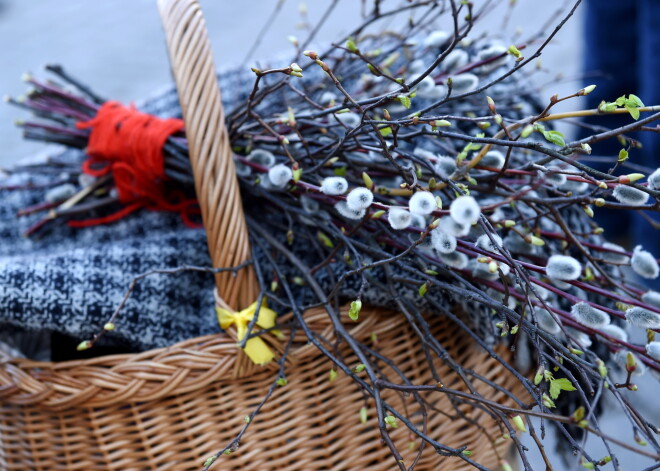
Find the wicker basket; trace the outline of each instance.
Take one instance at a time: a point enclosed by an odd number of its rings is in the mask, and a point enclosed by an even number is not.
[[[89,360],[49,363],[0,356],[0,470],[199,470],[207,457],[231,442],[272,383],[277,366],[273,364],[261,368],[251,364],[236,344],[235,333],[231,332],[192,339],[166,348],[133,355],[106,356]],[[388,449],[381,441],[373,406],[349,377],[341,374],[331,382],[328,375],[333,365],[298,333],[286,369],[288,385],[278,388],[248,429],[237,452],[221,457],[217,469],[268,470],[383,470],[397,467]],[[203,18],[196,0],[163,0],[159,1],[188,136],[197,189],[214,265],[235,266],[249,258],[248,238],[210,50]],[[428,434],[447,446],[466,446],[475,453],[473,459],[489,468],[498,467],[504,448],[500,426],[487,411],[463,405],[458,407],[471,423],[459,418],[447,394],[428,392],[424,398],[436,409],[428,411]],[[359,323],[347,326],[358,340],[366,342],[376,332],[378,346],[415,384],[433,384],[427,361],[410,326],[402,315],[364,308]],[[429,322],[434,335],[456,361],[520,397],[523,386],[497,361],[487,356],[448,319],[430,315]],[[223,303],[233,308],[243,308],[257,297],[258,287],[251,269],[243,269],[236,276],[218,275],[216,282]],[[471,468],[459,457],[444,458],[428,446],[415,470]],[[303,315],[312,329],[332,341],[334,331],[325,311],[312,309]],[[412,399],[389,392],[384,398],[404,410],[414,424],[423,427],[423,413]],[[408,446],[414,438],[403,425],[391,433],[408,466],[417,452]],[[465,385],[447,364],[438,360],[436,368],[445,386],[465,391]],[[495,394],[490,386],[476,383],[476,387],[488,400],[512,403],[503,392]],[[341,351],[347,364],[358,362],[348,349]],[[358,413],[366,405],[370,417],[363,425]],[[268,340],[276,351],[283,351],[276,338]],[[504,348],[498,353],[507,358],[509,354]]]

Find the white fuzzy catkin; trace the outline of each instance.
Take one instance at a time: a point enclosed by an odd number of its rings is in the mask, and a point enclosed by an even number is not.
[[[547,289],[541,286],[537,285],[530,285],[530,288],[534,287],[533,288],[533,293],[531,289],[530,290],[530,296],[534,297],[540,300],[548,300],[551,295],[551,292]],[[520,288],[524,292],[527,290],[523,287]]]
[[[479,79],[476,75],[469,73],[464,73],[452,77],[452,92],[457,95],[466,93],[470,92],[474,90],[478,87],[479,83]]]
[[[401,230],[405,229],[411,225],[412,219],[412,214],[405,209],[401,208],[391,207],[388,212],[388,221],[391,227],[396,230]]]
[[[431,238],[432,244],[434,249],[440,253],[447,254],[454,252],[456,250],[457,242],[455,237],[440,230],[437,228],[431,232]]]
[[[608,325],[603,327],[599,330],[604,334],[610,337],[626,342],[628,341],[628,336],[626,332],[622,328],[618,326],[613,324]]]
[[[480,207],[476,200],[471,196],[459,196],[450,204],[450,217],[460,224],[469,226],[476,222],[479,218],[481,211]]]
[[[660,308],[660,292],[650,290],[643,294],[641,298],[643,302],[652,306]]]
[[[341,201],[335,204],[335,208],[340,215],[348,219],[357,220],[362,219],[364,216],[366,211],[364,209],[354,210],[348,207],[347,203],[345,201]]]
[[[373,200],[373,194],[368,188],[364,187],[359,187],[352,190],[347,196],[346,201],[349,208],[356,211],[368,208],[372,204]]]
[[[247,160],[263,166],[269,168],[275,165],[276,160],[274,154],[268,151],[260,149],[255,149],[247,155]]]
[[[439,219],[438,228],[439,229],[444,232],[452,235],[456,237],[461,237],[466,236],[469,232],[471,226],[460,224],[453,219],[449,216],[445,216]]]
[[[420,98],[429,99],[438,99],[443,97],[447,95],[447,90],[444,86],[440,85],[436,85],[435,81],[430,77],[428,76],[418,83],[417,88],[417,94]],[[411,80],[418,78],[412,75]]]
[[[337,176],[332,177],[327,177],[323,180],[320,188],[322,193],[329,195],[341,195],[345,193],[348,188],[348,184],[345,178]]]
[[[478,56],[479,61],[485,61],[491,59],[495,57],[500,56],[499,58],[485,64],[481,67],[485,72],[493,70],[507,62],[507,48],[503,46],[499,45],[494,45],[490,47],[479,51]]]
[[[619,264],[626,264],[630,263],[630,257],[624,253],[620,253],[608,252],[604,251],[600,253],[600,257],[607,262]],[[625,252],[624,248],[616,244],[609,242],[603,242],[603,248],[614,250],[620,252]]]
[[[634,248],[631,263],[632,269],[640,276],[647,279],[653,279],[657,278],[660,272],[660,268],[654,256],[650,252],[643,250],[641,246],[639,245]]]
[[[632,187],[626,185],[620,184],[615,187],[613,191],[613,195],[616,200],[621,203],[626,205],[635,206],[642,206],[646,204],[649,198],[648,194],[642,191]]]
[[[545,174],[545,178],[546,182],[553,186],[558,187],[562,186],[566,183],[567,179],[566,175],[562,173],[554,173],[564,170],[560,167],[556,166],[549,166],[547,169],[549,172]]]
[[[647,179],[649,188],[655,190],[660,190],[660,168],[659,168],[649,175]]]
[[[268,177],[272,185],[276,187],[282,188],[293,178],[293,173],[291,169],[287,166],[283,164],[277,164],[269,169],[268,173]]]
[[[657,361],[660,361],[660,342],[656,341],[655,341],[648,343],[646,346],[646,351],[648,355],[652,358]]]
[[[421,147],[416,147],[413,152],[416,156],[421,157],[427,160],[432,161],[436,159],[436,154],[433,152],[428,150]]]
[[[427,67],[426,62],[422,59],[416,59],[410,63],[409,68],[409,72],[415,74],[419,74],[423,73],[426,69]]]
[[[558,188],[564,191],[570,191],[574,194],[584,193],[589,187],[589,183],[585,182],[570,180],[565,180],[567,181]]]
[[[324,91],[326,92],[323,92],[319,100],[322,105],[329,105],[337,100],[337,96],[335,93],[328,91]]]
[[[436,162],[434,166],[434,169],[437,175],[443,179],[449,179],[452,174],[456,171],[457,165],[455,159],[445,156],[439,156],[436,158]]]
[[[440,65],[442,69],[449,72],[463,67],[469,62],[469,55],[465,50],[461,49],[454,49],[450,54],[446,56],[444,60]]]
[[[627,322],[637,327],[644,329],[656,329],[660,328],[660,314],[657,313],[644,308],[635,306],[626,310],[625,314]]]
[[[457,269],[465,269],[467,266],[469,261],[467,256],[463,253],[458,251],[448,254],[439,254],[439,259],[443,262],[450,267]]]
[[[431,192],[425,191],[419,191],[412,195],[409,201],[409,208],[410,212],[414,214],[427,215],[433,212],[437,207],[436,201],[434,196]]]
[[[421,215],[417,214],[412,214],[411,212],[412,217],[411,224],[412,227],[419,228],[425,228],[427,224],[425,217]]]
[[[486,153],[478,164],[482,166],[500,169],[504,166],[505,161],[505,157],[503,153],[497,150],[493,150]]]
[[[497,262],[498,264],[499,269],[502,273],[502,275],[506,276],[510,273],[511,269],[511,268],[508,264],[500,262]]]
[[[560,333],[561,331],[560,325],[557,321],[549,311],[545,309],[536,307],[538,308],[534,308],[534,314],[539,327],[543,330],[551,334],[555,335]]]
[[[596,329],[604,327],[610,323],[610,318],[608,314],[591,306],[585,302],[580,302],[572,306],[571,310],[571,314],[576,321],[581,324]]]
[[[546,267],[546,272],[547,276],[555,280],[569,281],[578,279],[582,270],[581,264],[573,257],[562,255],[552,255],[548,260]]]
[[[477,246],[485,250],[490,252],[499,253],[499,247],[501,247],[503,242],[501,237],[496,234],[491,234],[491,238],[492,237],[496,244],[493,243],[487,234],[483,234],[477,238],[476,243]]]
[[[435,47],[435,48],[443,46],[449,40],[452,35],[448,32],[443,30],[434,30],[424,39],[423,44],[426,47]]]
[[[583,348],[589,348],[592,344],[591,338],[587,334],[571,328],[566,328],[566,332]]]
[[[54,203],[66,200],[73,196],[77,191],[76,187],[72,183],[67,183],[54,187],[47,191],[44,197],[45,202]]]

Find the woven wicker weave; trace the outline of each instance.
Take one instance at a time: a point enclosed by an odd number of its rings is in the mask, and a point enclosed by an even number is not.
[[[259,403],[272,381],[276,366],[259,367],[246,363],[232,332],[197,338],[166,348],[133,355],[106,356],[89,360],[45,364],[24,359],[0,357],[0,470],[122,470],[199,470],[206,457],[229,443],[244,424],[244,418]],[[286,369],[288,385],[278,388],[251,425],[236,453],[221,457],[218,469],[265,470],[391,470],[396,466],[386,446],[382,445],[373,406],[349,377],[340,374],[333,382],[328,378],[332,364],[298,333]],[[248,257],[247,231],[243,217],[205,26],[198,4],[192,0],[164,0],[159,3],[183,109],[198,193],[209,238],[210,253],[216,266],[236,265]],[[434,410],[428,409],[428,434],[448,446],[466,446],[475,453],[472,458],[490,468],[497,467],[503,448],[499,426],[485,410],[460,407],[473,423],[458,418],[446,393],[430,392],[424,396]],[[374,333],[378,335],[376,348],[387,355],[414,384],[433,384],[427,361],[415,335],[403,315],[364,308],[359,323],[348,326],[357,340],[369,344]],[[456,361],[518,396],[522,395],[518,381],[446,319],[431,315],[429,321],[434,335]],[[252,271],[244,270],[237,278],[218,276],[217,290],[228,305],[238,308],[255,299],[257,290]],[[470,468],[459,458],[443,458],[428,446],[415,470]],[[309,327],[331,341],[334,331],[326,312],[312,309],[304,314]],[[406,413],[413,423],[422,428],[422,414],[414,400],[388,392],[384,398]],[[416,452],[407,448],[413,437],[402,425],[391,433],[407,464],[411,464]],[[440,359],[436,368],[446,387],[466,390],[460,378]],[[489,400],[508,403],[504,393],[494,393],[492,388],[476,382],[476,388]],[[341,351],[347,364],[358,363],[348,349]],[[359,410],[366,405],[370,418],[362,425]],[[282,347],[275,339],[267,339],[273,348],[281,353]],[[385,367],[384,373],[394,378],[395,373]],[[506,357],[509,353],[503,348],[499,353]]]

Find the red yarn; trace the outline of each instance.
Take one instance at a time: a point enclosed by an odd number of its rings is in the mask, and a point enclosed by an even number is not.
[[[78,122],[76,126],[80,129],[91,128],[87,152],[89,156],[83,164],[82,168],[84,173],[97,177],[111,173],[114,179],[119,201],[127,206],[121,210],[108,216],[85,220],[69,221],[69,227],[86,227],[114,222],[143,207],[153,210],[177,211],[188,226],[195,226],[189,216],[200,213],[195,200],[182,198],[180,194],[166,194],[163,182],[167,179],[164,168],[163,146],[170,135],[183,129],[184,123],[179,119],[161,119],[138,111],[133,107],[126,107],[117,102],[109,101],[102,105],[93,119],[85,122]]]

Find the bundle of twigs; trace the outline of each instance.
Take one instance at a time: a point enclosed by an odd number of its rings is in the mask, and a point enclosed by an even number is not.
[[[78,128],[77,124],[87,122],[96,116],[101,106],[106,100],[98,96],[91,88],[72,77],[60,65],[47,65],[46,69],[61,81],[41,81],[28,74],[22,78],[32,87],[26,95],[18,98],[6,97],[5,102],[29,111],[37,119],[15,122],[23,131],[25,139],[44,141],[77,149],[87,149],[91,130]],[[45,165],[30,165],[27,170],[34,173],[55,172],[61,177],[47,184],[50,189],[41,203],[25,208],[16,215],[20,217],[46,211],[46,216],[39,220],[26,231],[27,236],[43,232],[51,224],[98,214],[106,214],[121,208],[112,175],[96,178],[85,173],[78,162],[58,161],[55,157]],[[184,133],[176,133],[168,138],[163,148],[163,162],[166,179],[164,183],[172,191],[182,191],[189,195],[193,194],[193,180]],[[7,171],[14,172],[26,170],[25,166],[18,166]]]

